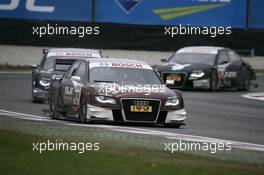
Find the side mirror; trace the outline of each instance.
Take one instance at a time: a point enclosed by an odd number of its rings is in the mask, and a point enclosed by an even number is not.
[[[38,65],[36,64],[30,64],[31,68],[34,69],[38,67]]]
[[[218,64],[221,65],[229,63],[228,61],[223,61]]]
[[[166,80],[165,84],[166,82],[166,85],[174,85],[174,80]]]
[[[168,60],[166,59],[161,59],[161,62],[168,62]]]
[[[46,54],[50,51],[47,49],[43,49],[42,52],[44,56]]]
[[[73,81],[80,81],[82,79],[78,76],[72,76],[71,79]]]

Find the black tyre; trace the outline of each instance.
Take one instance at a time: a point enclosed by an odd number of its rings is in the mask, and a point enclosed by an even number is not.
[[[243,69],[241,76],[241,87],[237,90],[246,91],[250,90],[251,81],[251,77],[250,72],[248,69]]]
[[[32,102],[35,103],[43,103],[44,101],[44,100],[36,97],[32,97]]]
[[[57,114],[56,100],[55,93],[54,91],[51,91],[49,101],[49,105],[50,117],[53,119],[55,119]]]
[[[218,81],[218,76],[216,71],[212,71],[210,77],[210,90],[214,92],[215,90],[216,92],[219,88]]]
[[[86,122],[87,112],[87,101],[85,95],[81,95],[80,100],[80,104],[79,117],[79,121],[80,123],[84,123]]]

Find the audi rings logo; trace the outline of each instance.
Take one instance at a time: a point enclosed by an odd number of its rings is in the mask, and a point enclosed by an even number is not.
[[[134,105],[139,106],[148,106],[149,105],[149,101],[135,100],[134,103]]]

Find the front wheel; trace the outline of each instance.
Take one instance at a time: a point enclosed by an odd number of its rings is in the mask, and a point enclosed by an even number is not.
[[[244,69],[242,73],[241,82],[241,87],[237,90],[246,91],[250,90],[251,80],[250,71],[246,69]]]
[[[88,111],[87,106],[87,101],[85,95],[81,95],[80,100],[80,106],[79,115],[79,119],[80,123],[85,123],[87,118],[87,112],[88,114],[87,109]]]
[[[213,91],[213,92],[218,90],[219,89],[218,82],[218,76],[216,71],[212,71],[211,73],[210,80],[210,90]]]
[[[50,95],[49,102],[49,106],[50,116],[53,120],[54,119],[56,118],[57,110],[56,105],[56,101],[55,92],[53,91],[52,90]]]

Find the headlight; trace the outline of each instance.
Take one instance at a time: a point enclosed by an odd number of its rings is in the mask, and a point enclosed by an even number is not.
[[[104,104],[116,104],[116,102],[114,98],[103,96],[96,96],[95,99],[97,102]]]
[[[205,75],[204,71],[200,70],[198,71],[193,71],[190,76],[190,78],[200,78],[204,76]]]
[[[42,79],[39,81],[40,85],[45,87],[50,86],[50,82],[51,81]]]
[[[179,99],[177,98],[171,98],[173,99],[168,99],[165,104],[165,106],[177,106],[179,103]]]

